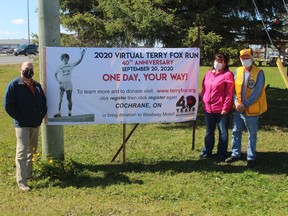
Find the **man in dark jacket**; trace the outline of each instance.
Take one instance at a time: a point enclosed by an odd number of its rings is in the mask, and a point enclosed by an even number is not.
[[[15,163],[16,161],[16,177],[19,188],[23,191],[31,191],[27,184],[27,179],[32,178],[32,159],[37,149],[38,144],[39,128],[46,113],[47,112],[46,97],[40,84],[32,79],[34,74],[33,69],[33,64],[27,60],[21,65],[20,76],[13,80],[7,85],[4,100],[5,111],[14,119],[14,123],[17,142]]]

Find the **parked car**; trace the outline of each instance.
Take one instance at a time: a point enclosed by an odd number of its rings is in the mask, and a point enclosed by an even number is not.
[[[0,52],[2,54],[12,54],[13,53],[13,49],[9,48],[3,48]]]
[[[25,55],[27,56],[28,54],[32,54],[36,55],[38,52],[38,46],[34,44],[24,44],[20,45],[16,48],[14,50],[14,55],[17,56],[23,54],[21,55]]]
[[[269,66],[276,66],[276,61],[279,57],[279,52],[275,51],[272,51],[268,53],[266,61],[266,65]]]

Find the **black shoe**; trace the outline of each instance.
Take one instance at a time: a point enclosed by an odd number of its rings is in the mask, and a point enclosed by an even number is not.
[[[238,160],[238,158],[234,156],[232,156],[228,157],[225,161],[226,163],[230,163],[234,162]]]
[[[71,116],[71,113],[69,113],[68,116]]]
[[[247,167],[250,168],[254,168],[256,165],[256,161],[254,160],[248,160],[247,163]]]
[[[60,117],[61,117],[61,114],[58,113],[54,115],[55,118]]]
[[[211,156],[206,154],[202,154],[198,157],[201,159],[205,159],[213,157]]]
[[[227,158],[219,157],[217,157],[217,162],[225,162]]]

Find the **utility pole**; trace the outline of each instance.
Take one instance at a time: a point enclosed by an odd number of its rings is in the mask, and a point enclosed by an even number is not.
[[[29,0],[27,0],[27,12],[28,26],[28,44],[30,44],[30,25],[29,10]]]
[[[45,90],[46,90],[45,76],[44,72],[49,73],[53,73],[53,71],[46,71],[44,61],[44,55],[43,51],[45,46],[54,47],[60,47],[60,17],[59,10],[60,12],[59,0],[48,1],[46,0],[38,0],[38,18],[39,28],[39,56],[40,80]],[[41,128],[42,136],[42,146],[43,156],[46,160],[51,157],[55,159],[64,160],[64,133],[63,126],[53,126],[42,124]]]

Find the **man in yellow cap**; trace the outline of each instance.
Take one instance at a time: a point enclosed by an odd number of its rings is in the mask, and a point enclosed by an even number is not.
[[[230,157],[225,160],[228,164],[229,163],[233,162],[240,158],[241,154],[242,142],[242,133],[245,125],[248,132],[247,157],[247,166],[251,168],[256,165],[256,153],[257,135],[259,124],[259,116],[267,110],[267,104],[264,83],[265,85],[265,79],[264,72],[256,66],[252,64],[254,59],[252,49],[244,49],[240,51],[240,59],[242,66],[236,69],[234,76],[235,92],[233,102],[234,100],[235,110],[234,119],[232,133],[232,152]]]

